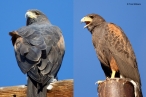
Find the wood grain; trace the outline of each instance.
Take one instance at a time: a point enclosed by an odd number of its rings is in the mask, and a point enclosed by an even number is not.
[[[67,79],[69,80],[61,80],[53,83],[52,86],[53,86],[52,90],[48,90],[47,95],[49,97],[73,97],[73,80],[71,79]],[[27,86],[23,85],[18,85],[18,86],[2,87],[0,87],[0,97],[26,97],[26,94]]]

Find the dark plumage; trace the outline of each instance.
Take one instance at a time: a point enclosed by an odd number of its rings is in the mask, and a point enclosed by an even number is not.
[[[38,10],[28,10],[26,14],[27,20],[26,26],[19,29],[15,31],[9,33],[12,37],[12,42],[13,44],[18,65],[23,73],[27,73],[28,77],[28,81],[27,85],[28,85],[27,93],[27,97],[46,97],[47,90],[46,88],[53,79],[57,77],[57,74],[60,68],[63,58],[65,50],[64,38],[63,37],[61,31],[58,27],[51,24],[47,17],[43,13]]]
[[[107,78],[116,78],[114,77],[122,78],[120,77],[128,78],[136,82],[139,88],[140,89],[141,89],[141,85],[140,76],[138,70],[138,68],[135,55],[131,45],[123,30],[118,26],[113,23],[108,23],[100,16],[96,14],[89,14],[81,19],[81,22],[85,22],[86,24],[87,29],[91,32],[92,36],[92,40],[96,53],[101,64],[101,66]]]

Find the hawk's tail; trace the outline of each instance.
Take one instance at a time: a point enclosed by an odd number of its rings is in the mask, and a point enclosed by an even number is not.
[[[27,97],[47,97],[47,90],[46,85],[44,86],[39,85],[38,83],[29,77],[28,76],[27,89]]]
[[[143,97],[142,91],[141,87],[138,94],[140,95],[137,97]]]

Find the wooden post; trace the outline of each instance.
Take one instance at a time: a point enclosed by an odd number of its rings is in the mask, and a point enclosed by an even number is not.
[[[134,91],[134,87],[133,85],[129,80],[121,78],[117,78],[111,79],[107,78],[106,80],[100,83],[99,82],[98,89],[98,97],[135,97]]]
[[[53,86],[52,90],[48,90],[47,95],[49,97],[73,97],[73,80],[71,79],[69,80],[63,80],[55,82],[51,85]],[[0,97],[26,97],[26,92],[27,86],[23,85],[21,85],[17,86],[5,87],[0,87]]]

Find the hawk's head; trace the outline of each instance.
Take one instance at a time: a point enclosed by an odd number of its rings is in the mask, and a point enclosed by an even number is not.
[[[89,14],[87,15],[81,19],[81,22],[83,22],[87,24],[83,27],[86,28],[86,26],[89,30],[95,26],[97,26],[106,21],[99,15],[95,14]]]
[[[49,21],[46,15],[40,11],[35,9],[30,9],[32,10],[28,10],[25,15],[25,16],[27,19],[27,24],[25,25],[30,25],[30,24],[38,22],[40,22],[44,21],[42,22],[47,21],[48,22]]]

